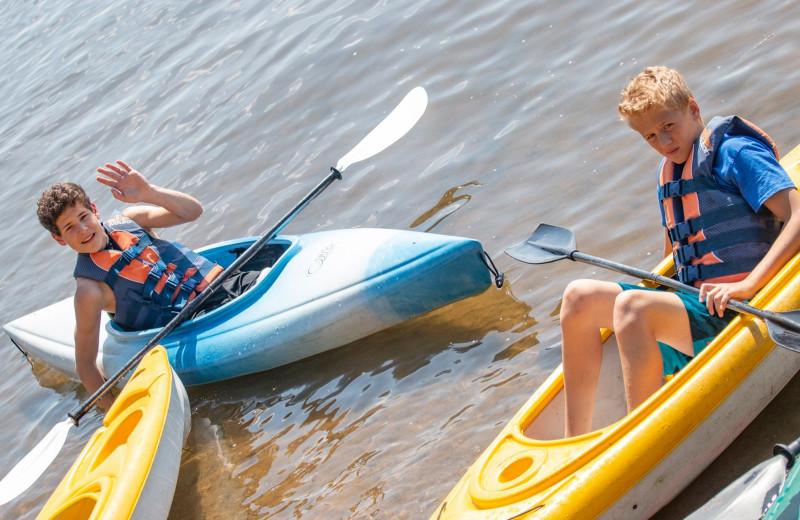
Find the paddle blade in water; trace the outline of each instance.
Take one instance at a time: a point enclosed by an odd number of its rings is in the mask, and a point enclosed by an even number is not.
[[[350,165],[368,158],[380,152],[405,135],[417,122],[423,114],[427,106],[428,99],[426,91],[421,87],[416,87],[410,91],[392,112],[366,136],[351,151],[341,158],[337,164],[336,169],[342,172]]]
[[[14,499],[24,492],[40,477],[53,461],[63,446],[70,429],[74,424],[71,419],[67,419],[54,427],[43,440],[20,461],[0,482],[0,506]]]
[[[785,481],[787,459],[782,455],[771,458],[755,467],[725,488],[702,507],[684,520],[759,520],[775,500]]]

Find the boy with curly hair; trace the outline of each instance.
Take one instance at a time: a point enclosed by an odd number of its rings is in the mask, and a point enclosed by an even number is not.
[[[60,183],[52,186],[43,193],[38,203],[37,214],[40,222],[60,245],[69,247],[79,254],[74,272],[76,280],[74,300],[76,324],[74,339],[76,370],[81,381],[90,393],[95,392],[105,381],[96,361],[99,349],[99,335],[102,311],[108,312],[119,326],[128,330],[141,330],[164,326],[192,299],[209,285],[224,269],[174,241],[160,239],[153,230],[193,221],[202,214],[202,205],[190,195],[150,184],[143,175],[122,161],[99,168],[98,181],[110,187],[112,194],[117,200],[135,205],[127,206],[123,212],[101,222],[99,212],[81,187],[73,183]],[[259,272],[241,271],[229,276],[213,295],[205,300],[195,315],[221,304],[247,289],[257,281]],[[98,402],[106,410],[114,400],[109,393]]]

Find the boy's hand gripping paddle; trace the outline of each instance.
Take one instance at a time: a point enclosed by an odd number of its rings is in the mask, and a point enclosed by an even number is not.
[[[615,271],[638,278],[650,280],[662,285],[687,293],[699,295],[700,289],[664,276],[582,253],[578,251],[574,234],[568,229],[543,223],[539,225],[532,235],[522,243],[505,250],[506,254],[524,263],[537,264],[549,263],[563,259],[568,259],[593,265]],[[754,316],[765,320],[770,337],[776,344],[793,351],[800,352],[800,311],[773,312],[757,308],[736,300],[729,300],[727,307],[737,312]]]

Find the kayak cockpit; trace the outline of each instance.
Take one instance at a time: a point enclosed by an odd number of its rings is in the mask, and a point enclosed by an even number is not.
[[[262,273],[257,284],[250,288],[234,300],[181,325],[185,327],[205,316],[216,312],[239,307],[240,300],[249,299],[244,297],[249,293],[256,291],[260,294],[266,291],[274,282],[280,272],[280,268],[292,256],[285,254],[297,243],[297,238],[293,236],[280,236],[268,243],[241,267],[241,271],[254,271]],[[225,268],[233,264],[260,237],[247,237],[218,243],[196,250],[209,260],[216,263]],[[107,330],[110,335],[121,337],[132,335],[137,336],[150,331],[134,331],[126,330],[112,320],[108,321]]]
[[[482,456],[476,467],[481,469],[472,475],[468,483],[470,499],[480,508],[495,508],[509,506],[523,499],[531,498],[554,488],[583,466],[602,455],[621,433],[618,423],[627,416],[619,354],[614,336],[610,334],[603,346],[603,357],[595,405],[593,429],[589,434],[565,439],[563,374],[561,370],[554,371],[512,421],[517,427],[507,429],[502,440],[496,442]]]
[[[266,268],[274,267],[287,250],[296,242],[296,237],[286,236],[281,236],[268,243],[262,248],[249,260],[243,265],[242,270],[260,271]],[[222,242],[197,251],[203,256],[225,268],[229,266],[247,250],[260,237],[251,237]]]
[[[603,354],[594,409],[592,431],[596,431],[611,425],[624,418],[627,412],[619,351],[614,336],[610,335],[603,345]],[[555,440],[564,438],[565,424],[565,402],[562,373],[560,370],[551,375],[551,379],[541,386],[548,391],[549,399],[543,398],[539,407],[532,408],[522,422],[522,433],[528,438],[540,440]]]

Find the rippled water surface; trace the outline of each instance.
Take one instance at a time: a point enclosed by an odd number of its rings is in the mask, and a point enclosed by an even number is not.
[[[582,250],[645,268],[655,265],[662,242],[653,190],[658,157],[615,116],[620,88],[646,65],[665,64],[683,71],[706,117],[737,113],[767,129],[785,153],[800,142],[797,102],[800,97],[797,37],[800,32],[800,6],[787,1],[682,3],[647,0],[601,3],[585,1],[287,1],[163,2],[104,0],[0,3],[0,157],[3,236],[0,321],[4,323],[71,294],[73,253],[57,245],[35,221],[35,202],[51,182],[70,180],[84,184],[103,215],[121,207],[93,177],[96,166],[121,158],[143,171],[153,183],[190,192],[205,203],[201,220],[164,233],[193,247],[266,231],[415,86],[425,86],[431,99],[426,114],[409,135],[373,159],[355,165],[285,229],[289,233],[351,227],[384,227],[467,236],[480,240],[507,277],[506,285],[325,354],[286,367],[224,383],[189,388],[193,420],[170,518],[426,518],[501,428],[559,362],[557,308],[565,283],[581,275],[615,279],[615,275],[568,263],[537,267],[518,264],[502,254],[544,221],[573,228]],[[0,343],[7,359],[0,365],[0,410],[2,417],[0,468],[9,468],[87,395],[81,386],[38,364],[29,365],[3,333]],[[748,467],[770,456],[772,444],[800,436],[800,381],[796,379],[715,464],[660,516],[679,519]],[[101,418],[93,411],[71,437],[49,472],[26,494],[0,509],[3,518],[34,518]]]

